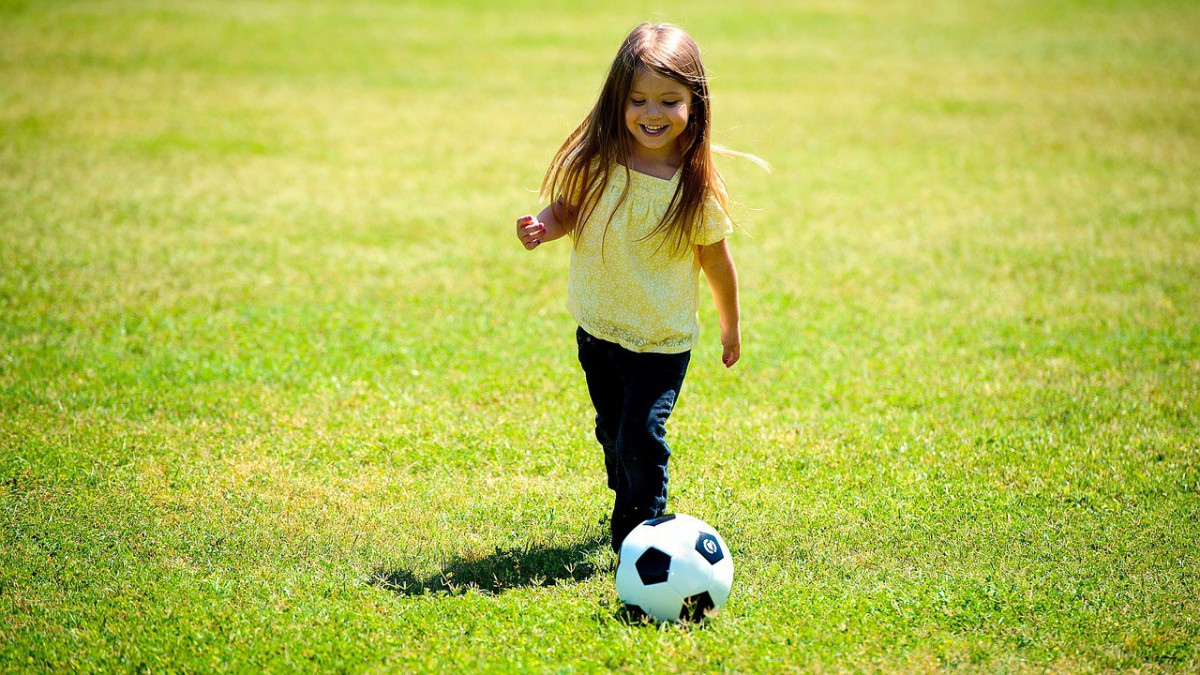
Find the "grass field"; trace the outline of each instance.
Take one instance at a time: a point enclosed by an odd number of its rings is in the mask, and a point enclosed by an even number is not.
[[[0,671],[668,671],[909,670],[1200,671],[1200,5],[1190,1],[828,1],[556,2],[0,0]],[[590,106],[622,36],[642,19],[678,22],[699,40],[712,76],[717,140],[771,161],[773,174],[734,159],[723,164],[745,232],[732,237],[742,281],[744,360],[725,371],[711,305],[672,431],[672,508],[712,522],[733,547],[736,589],[724,612],[700,626],[643,626],[620,611],[602,519],[610,507],[565,303],[566,245],[524,252],[513,235],[515,217],[539,208],[535,191],[552,152]]]

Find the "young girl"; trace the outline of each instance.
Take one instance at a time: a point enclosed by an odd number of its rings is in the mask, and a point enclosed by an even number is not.
[[[698,276],[702,269],[711,289],[720,321],[723,365],[730,368],[739,360],[741,348],[737,276],[726,238],[732,229],[725,187],[712,159],[708,86],[697,45],[685,32],[669,24],[642,24],[632,31],[619,49],[594,108],[558,150],[542,183],[542,198],[550,202],[536,217],[527,215],[517,219],[517,235],[528,251],[569,234],[573,241],[568,288],[568,307],[577,323],[578,356],[596,413],[596,437],[603,447],[609,487],[616,493],[611,519],[613,550],[639,522],[665,513],[670,449],[665,441],[665,423],[676,403],[698,335]]]

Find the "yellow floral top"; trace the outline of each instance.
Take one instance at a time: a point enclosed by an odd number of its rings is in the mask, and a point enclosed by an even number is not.
[[[616,207],[627,178],[623,166],[616,166],[597,206],[583,228],[571,256],[568,289],[568,310],[585,331],[597,338],[616,343],[634,352],[680,353],[694,349],[699,336],[698,308],[700,261],[694,246],[691,255],[677,256],[667,244],[660,247],[661,237],[647,238],[669,206],[680,177],[678,170],[672,179],[665,180],[630,170],[628,176],[630,187],[624,201]],[[732,223],[711,194],[705,203],[705,219],[693,245],[717,244],[732,231]],[[605,225],[615,206],[617,210],[606,230]]]

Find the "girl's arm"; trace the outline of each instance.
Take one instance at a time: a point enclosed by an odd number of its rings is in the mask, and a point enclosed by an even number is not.
[[[727,368],[732,366],[740,359],[740,312],[737,275],[733,259],[725,239],[714,244],[699,247],[700,263],[710,287],[718,314],[721,330],[721,341],[723,348],[722,361]]]
[[[566,217],[571,213],[563,207],[563,202],[560,200],[555,203],[547,206],[536,216],[529,215],[523,216],[517,220],[517,234],[522,243],[527,250],[532,250],[542,244],[563,237],[568,231],[567,226],[555,215],[556,209]]]

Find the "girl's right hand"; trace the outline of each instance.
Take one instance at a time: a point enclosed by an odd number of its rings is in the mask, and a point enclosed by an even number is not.
[[[540,238],[546,233],[546,226],[536,216],[530,215],[525,215],[517,220],[517,234],[526,250],[533,250],[542,243]]]

